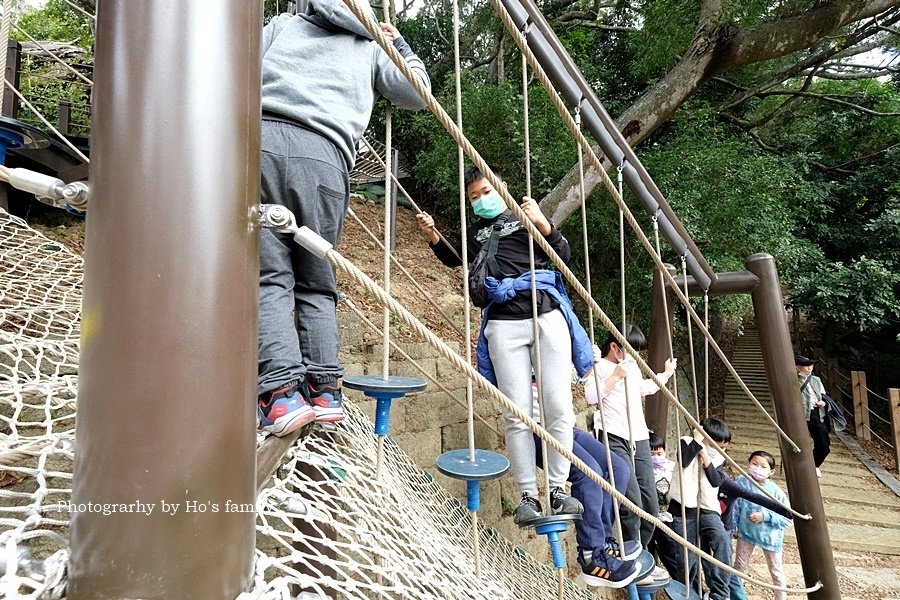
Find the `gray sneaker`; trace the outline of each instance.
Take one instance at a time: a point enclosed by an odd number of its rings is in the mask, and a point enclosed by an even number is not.
[[[526,493],[523,493],[521,501],[514,514],[514,524],[519,525],[527,522],[542,516],[542,509],[538,500],[530,496]]]
[[[578,500],[570,496],[566,495],[564,491],[560,488],[556,487],[551,490],[550,497],[551,508],[554,514],[570,514],[575,515],[583,513],[583,506]]]

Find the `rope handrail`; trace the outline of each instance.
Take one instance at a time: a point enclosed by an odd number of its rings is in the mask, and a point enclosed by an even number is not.
[[[768,589],[793,593],[810,593],[823,587],[819,581],[812,587],[802,589],[777,586],[751,577],[718,560],[695,545],[683,539],[659,519],[635,505],[580,459],[564,447],[539,424],[519,409],[513,402],[425,326],[402,305],[383,290],[369,277],[333,248],[329,248],[322,257],[350,277],[405,323],[421,335],[448,360],[467,375],[476,385],[500,403],[504,408],[525,424],[550,447],[561,454],[593,481],[629,510],[651,523],[680,545],[725,571]]]
[[[887,403],[890,404],[890,400],[888,398],[881,395],[874,391],[866,385],[865,389],[869,394],[870,395]]]
[[[874,436],[884,444],[890,448],[894,447],[892,443],[886,440],[879,435],[868,425],[864,425],[864,428],[870,432]]]
[[[397,50],[380,35],[377,25],[356,0],[345,0],[346,4],[407,79],[436,117],[484,175],[534,240],[554,263],[564,278],[606,327],[636,361],[641,371],[656,383],[665,397],[685,418],[692,427],[702,430],[699,424],[677,399],[659,380],[656,375],[628,342],[593,298],[589,297],[577,278],[531,222],[477,150],[452,121],[446,111],[418,79]],[[493,5],[527,57],[529,64],[542,82],[570,130],[593,160],[595,168],[602,174],[603,182],[623,212],[645,248],[697,325],[706,336],[734,377],[740,378],[679,288],[673,276],[667,272],[659,255],[655,253],[632,213],[616,190],[587,140],[576,126],[540,64],[527,47],[522,34],[514,26],[510,17],[498,0],[492,0]],[[754,481],[741,466],[723,451],[706,433],[702,432],[709,444],[723,454],[731,467],[737,472],[744,475],[760,492],[778,502],[772,495]],[[799,453],[799,447],[774,423],[781,436]],[[808,519],[810,515],[802,515],[785,506],[783,507],[799,518]]]
[[[876,413],[870,410],[868,410],[868,412],[869,416],[874,417],[884,423],[884,424],[891,425],[891,421],[886,419],[882,417]]]
[[[402,185],[397,177],[390,171],[389,176],[398,189],[411,204],[412,208],[418,212],[423,212],[419,206]],[[381,158],[377,151],[364,136],[361,140],[371,152],[382,168],[386,169],[386,164]],[[454,246],[448,242],[435,226],[434,230],[439,237],[457,258],[460,258]],[[388,171],[385,170],[387,180]]]

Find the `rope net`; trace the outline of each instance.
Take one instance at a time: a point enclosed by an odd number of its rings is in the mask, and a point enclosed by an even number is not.
[[[262,492],[258,501],[258,535],[257,569],[265,578],[257,587],[267,597],[285,597],[291,583],[310,591],[346,598],[477,598],[544,599],[558,596],[555,570],[536,561],[489,527],[479,527],[481,579],[476,581],[471,517],[465,505],[442,489],[427,472],[422,470],[389,438],[385,441],[382,471],[377,479],[375,472],[376,443],[370,422],[360,409],[349,403],[346,422],[336,431],[318,431],[293,447],[271,487]],[[592,598],[591,594],[567,581],[564,598]]]
[[[384,445],[384,467],[376,478],[376,442],[371,421],[348,400],[346,421],[337,429],[318,429],[292,447],[277,473],[257,499],[256,582],[245,598],[291,598],[301,589],[325,596],[347,598],[479,598],[542,599],[559,596],[557,572],[521,551],[491,528],[478,525],[481,579],[476,579],[471,515],[463,504],[434,482],[430,474],[418,467],[389,437]],[[64,594],[68,531],[68,504],[71,500],[83,262],[79,256],[27,226],[25,222],[0,210],[0,413],[0,596],[28,598],[61,598]],[[562,598],[592,598],[588,591],[566,581]]]

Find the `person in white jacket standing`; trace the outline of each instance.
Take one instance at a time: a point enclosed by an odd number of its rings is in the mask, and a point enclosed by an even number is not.
[[[604,426],[610,450],[625,460],[632,469],[632,475],[625,495],[629,500],[650,514],[656,516],[659,508],[649,444],[649,430],[645,421],[642,398],[657,392],[659,388],[653,380],[644,378],[635,360],[627,354],[616,338],[610,334],[601,348],[594,350],[598,356],[593,371],[585,376],[585,396],[589,404],[601,403],[601,409],[594,414],[594,433],[602,442]],[[645,549],[652,538],[654,527],[623,507],[619,513],[625,540],[638,540]],[[626,324],[623,333],[629,344],[638,352],[647,348],[647,339],[636,325]],[[665,371],[656,375],[665,384],[675,372],[676,360],[670,359],[666,362]],[[652,575],[656,579],[664,579],[669,576],[663,569],[658,568]]]

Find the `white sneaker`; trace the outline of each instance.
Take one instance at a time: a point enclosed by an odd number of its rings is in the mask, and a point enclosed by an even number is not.
[[[818,468],[815,469],[817,477],[820,478],[822,477],[822,474],[820,468],[816,467]]]
[[[638,587],[651,586],[657,583],[654,579],[651,574],[642,579],[635,582]]]
[[[657,583],[669,580],[670,576],[667,570],[660,566],[656,566],[652,572],[650,573],[650,577]]]

